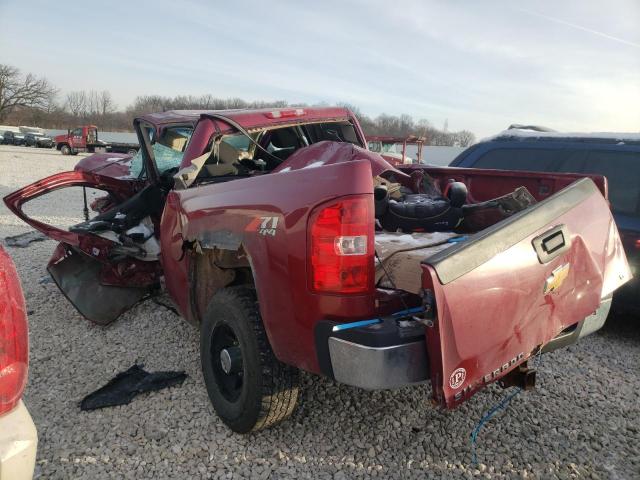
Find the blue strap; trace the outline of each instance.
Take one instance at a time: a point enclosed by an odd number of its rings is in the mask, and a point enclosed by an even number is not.
[[[466,236],[460,236],[458,237],[453,237],[448,239],[447,242],[450,243],[459,243],[467,240],[469,238]]]
[[[342,324],[340,324],[333,326],[332,331],[335,332],[355,328],[367,326],[379,323],[383,321],[380,317],[375,319],[364,320]],[[391,316],[395,317],[399,317],[411,315],[423,312],[425,307],[420,306],[417,307],[406,309],[392,314]]]
[[[491,408],[480,420],[474,429],[471,434],[472,456],[472,461],[474,465],[477,465],[476,443],[478,434],[483,427],[494,415],[508,406],[512,399],[520,393],[522,390],[519,386],[516,390],[506,397],[496,405]]]
[[[470,435],[471,439],[472,453],[472,461],[474,465],[477,465],[477,455],[476,451],[477,437],[483,426],[499,411],[504,409],[508,406],[512,399],[520,393],[522,389],[518,387],[516,390],[506,397],[496,405],[489,410],[480,420]],[[537,354],[532,358],[533,368],[538,369],[541,364],[541,356],[542,348],[540,348]]]

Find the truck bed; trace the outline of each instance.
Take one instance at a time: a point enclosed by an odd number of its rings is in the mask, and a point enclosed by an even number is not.
[[[526,362],[532,355],[564,346],[601,327],[606,319],[613,291],[632,277],[604,193],[607,183],[598,185],[588,178],[582,178],[513,214],[473,232],[464,233],[448,232],[403,234],[377,231],[375,237],[377,287],[390,290],[401,290],[421,297],[428,313],[424,339],[427,358],[423,358],[416,350],[417,336],[410,337],[412,343],[405,353],[410,359],[402,375],[396,371],[393,376],[418,383],[426,364],[430,370],[434,399],[441,405],[451,409],[488,384],[513,373],[527,372]],[[339,363],[349,365],[355,355],[345,347],[367,338],[367,329],[380,332],[390,328],[387,321],[383,326],[375,325],[342,334],[339,340],[331,341]],[[335,376],[350,383],[342,368]],[[362,384],[367,388],[368,377],[362,375]],[[511,183],[514,178],[504,177]]]

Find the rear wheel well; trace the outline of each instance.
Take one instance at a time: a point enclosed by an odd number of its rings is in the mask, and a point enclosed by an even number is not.
[[[190,270],[190,289],[191,309],[196,324],[201,324],[209,304],[216,292],[222,288],[233,286],[247,286],[255,289],[255,284],[253,274],[249,260],[242,246],[237,250],[225,250],[217,248],[204,249],[194,255]]]

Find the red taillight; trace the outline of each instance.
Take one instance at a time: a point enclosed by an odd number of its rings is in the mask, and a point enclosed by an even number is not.
[[[372,290],[374,283],[374,233],[373,200],[372,195],[364,195],[343,198],[320,206],[313,211],[309,220],[309,279],[310,287],[314,292],[343,294],[350,293],[364,293]]]
[[[28,360],[28,327],[24,299],[18,276],[14,266],[8,254],[0,247],[0,415],[9,411],[17,404],[22,395],[27,380]]]
[[[301,108],[297,108],[299,109],[294,109],[276,110],[266,113],[265,116],[270,119],[297,117],[305,115],[305,110]]]

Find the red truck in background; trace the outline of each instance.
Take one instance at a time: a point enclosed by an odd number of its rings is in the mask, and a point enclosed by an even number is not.
[[[132,156],[136,154],[139,148],[139,144],[119,142],[105,142],[98,139],[98,127],[94,125],[85,125],[67,130],[67,134],[58,135],[53,138],[56,148],[64,155],[75,155],[81,152],[96,153],[94,152],[104,151],[112,153],[125,153]]]
[[[64,155],[75,155],[80,152],[94,152],[98,149],[107,147],[105,143],[98,140],[98,128],[94,125],[85,125],[73,129],[69,129],[66,135],[64,134],[55,136],[54,141],[56,148]]]
[[[3,201],[18,217],[59,242],[47,268],[65,297],[88,319],[105,326],[163,284],[183,317],[199,329],[202,369],[209,396],[218,415],[232,430],[243,433],[267,427],[287,418],[296,407],[300,369],[366,389],[383,389],[430,382],[434,403],[447,408],[455,407],[492,382],[530,387],[535,377],[526,362],[534,355],[570,344],[604,325],[614,291],[631,278],[620,238],[606,200],[607,182],[602,176],[441,168],[413,164],[396,168],[370,150],[353,112],[342,108],[300,108],[296,109],[162,112],[135,119],[142,156],[112,158],[105,153],[86,157],[73,171],[55,174],[7,195]],[[82,185],[103,190],[106,196],[91,204],[96,216],[67,229],[58,228],[27,216],[22,205],[53,190]],[[433,196],[425,205],[443,205],[442,213],[429,218],[434,229],[405,235],[384,227],[378,209],[380,186],[392,196],[384,215],[416,197]],[[440,219],[455,210],[463,216],[445,229]],[[453,188],[466,193],[454,206]]]

